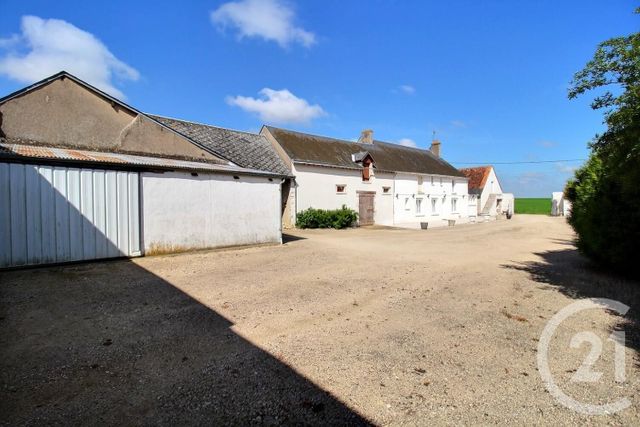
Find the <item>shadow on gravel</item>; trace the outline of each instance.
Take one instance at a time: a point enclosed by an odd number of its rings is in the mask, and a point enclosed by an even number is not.
[[[515,263],[501,267],[528,272],[533,280],[539,283],[557,288],[559,291],[572,298],[578,299],[587,298],[606,298],[619,301],[631,307],[625,316],[615,327],[624,327],[627,347],[640,351],[640,282],[614,276],[596,268],[571,244],[571,248],[559,250],[536,253],[543,260],[538,262]],[[570,241],[561,241],[569,246]]]
[[[0,273],[0,424],[140,425],[145,424],[189,425],[216,424],[313,424],[368,425],[368,421],[334,397],[300,375],[284,363],[232,331],[231,322],[159,277],[128,260],[111,262],[35,269]]]
[[[289,234],[284,233],[283,232],[282,237],[283,244],[285,244],[296,241],[302,240],[306,240],[306,238]]]

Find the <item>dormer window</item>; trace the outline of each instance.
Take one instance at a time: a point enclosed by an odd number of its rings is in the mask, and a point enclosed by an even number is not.
[[[369,182],[374,173],[373,169],[375,165],[374,161],[371,155],[366,151],[356,153],[352,154],[352,158],[353,162],[361,165],[362,169],[362,182]]]

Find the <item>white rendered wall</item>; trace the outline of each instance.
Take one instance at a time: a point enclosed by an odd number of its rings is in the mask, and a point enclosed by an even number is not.
[[[295,164],[292,172],[296,177],[297,189],[291,191],[296,191],[296,212],[300,212],[309,208],[326,209],[337,209],[344,205],[358,212],[359,205],[358,191],[375,191],[374,206],[375,211],[374,220],[376,224],[387,225],[393,225],[394,183],[393,174],[374,171],[374,174],[368,182],[362,182],[361,170],[355,170]],[[337,193],[336,185],[345,185],[345,193]],[[389,192],[385,194],[382,187],[389,187]]]
[[[181,172],[168,172],[164,173],[142,173],[143,241],[146,253],[162,253],[193,249],[281,242],[280,180],[275,178],[271,182],[267,178],[240,175],[238,181],[229,175],[200,173],[196,176]]]
[[[492,167],[484,187],[481,195],[480,206],[480,211],[483,210],[491,194],[502,194],[502,189],[494,169]],[[489,214],[492,216],[496,216],[496,204],[494,203],[491,207]]]
[[[404,173],[397,173],[395,181],[395,224],[405,224],[423,222],[429,222],[429,227],[447,225],[447,220],[455,219],[457,223],[468,221],[468,183],[467,179],[447,176],[429,175],[420,175]],[[416,199],[422,199],[421,212],[418,212]],[[454,212],[451,200],[454,198],[457,200],[456,209]],[[434,213],[432,207],[432,200],[436,200],[436,208]],[[422,180],[422,185],[418,184],[420,176]]]
[[[572,206],[570,201],[564,197],[564,192],[552,192],[552,205],[551,216],[570,216]]]
[[[502,196],[502,210],[505,214],[506,213],[514,214],[514,207],[515,201],[514,194],[510,193],[503,193]]]
[[[478,213],[479,195],[469,195],[468,198],[468,216],[471,217],[477,217]]]

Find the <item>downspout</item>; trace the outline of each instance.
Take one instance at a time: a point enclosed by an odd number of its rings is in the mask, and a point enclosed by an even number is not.
[[[283,244],[283,237],[282,216],[283,199],[282,186],[286,179],[281,177],[281,181],[279,187],[279,195],[280,195],[279,199],[278,212],[279,230],[279,234],[280,244]]]
[[[393,182],[393,188],[392,199],[393,197],[392,206],[392,221],[393,225],[396,225],[396,214],[395,210],[396,202],[395,203],[396,197],[395,188],[397,177],[397,173],[394,173]]]
[[[144,204],[143,189],[144,191],[143,180],[143,173],[145,173],[141,171],[137,172],[138,176],[138,212],[139,236],[140,254],[139,256],[143,257],[146,255],[145,246],[145,241],[144,237],[145,235],[144,212],[145,207]]]
[[[294,213],[294,217],[293,226],[295,227],[297,223],[297,213],[298,207],[297,209],[298,203],[298,187],[297,183],[294,178],[294,180],[293,180],[295,191],[295,196]]]

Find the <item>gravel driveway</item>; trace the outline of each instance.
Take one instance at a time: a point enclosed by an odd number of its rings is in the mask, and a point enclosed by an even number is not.
[[[640,384],[638,308],[640,285],[595,272],[574,249],[572,232],[562,218],[519,215],[510,220],[426,231],[367,228],[340,231],[316,230],[291,232],[285,245],[134,259],[0,273],[0,422],[7,425],[24,424],[371,424],[639,424]],[[561,406],[547,390],[536,367],[538,340],[547,322],[561,308],[584,297],[609,297],[632,306],[625,319],[603,310],[588,310],[567,320],[558,329],[550,345],[549,363],[556,382],[565,392],[583,403],[601,404],[627,397],[631,406],[615,415],[587,416]],[[571,381],[590,349],[588,342],[569,345],[576,332],[589,331],[602,340],[603,349],[591,370],[603,373],[596,382]],[[606,338],[615,330],[626,332],[624,381],[614,381],[615,344]]]

